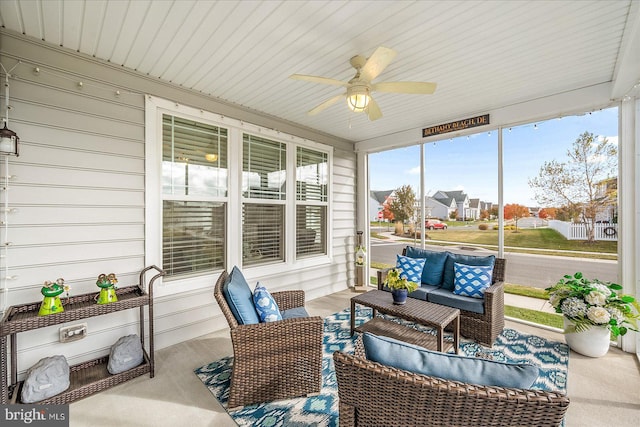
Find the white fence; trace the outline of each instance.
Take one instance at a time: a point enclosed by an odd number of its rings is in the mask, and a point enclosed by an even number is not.
[[[587,230],[584,224],[578,224],[554,220],[548,221],[548,226],[559,232],[569,240],[587,240]],[[596,223],[594,226],[594,236],[595,240],[617,241],[618,229],[618,224],[600,223]]]

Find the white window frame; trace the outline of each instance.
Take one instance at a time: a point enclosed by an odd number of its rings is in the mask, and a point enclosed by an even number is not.
[[[225,265],[229,272],[235,264],[242,268],[242,222],[232,220],[242,217],[242,133],[249,133],[282,142],[287,146],[287,165],[285,219],[286,236],[284,241],[285,255],[283,262],[247,267],[243,268],[244,273],[253,277],[281,275],[291,271],[330,264],[332,257],[333,148],[326,145],[203,110],[179,104],[175,102],[149,95],[145,95],[145,265],[162,265],[162,115],[166,114],[203,122],[228,129],[228,168],[227,221],[226,229],[227,241]],[[296,203],[296,150],[298,146],[328,153],[328,197],[326,225],[327,231],[327,253],[311,257],[296,259],[295,239]],[[211,287],[220,272],[218,270],[211,273],[157,282],[154,291],[157,296],[161,296],[190,291],[195,289]]]

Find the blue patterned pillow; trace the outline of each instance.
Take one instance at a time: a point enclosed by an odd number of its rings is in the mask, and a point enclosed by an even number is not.
[[[414,282],[420,285],[421,283],[422,274],[426,260],[423,258],[412,258],[400,255],[397,255],[397,261],[396,268],[402,270],[400,277],[405,278],[410,282]]]
[[[454,294],[482,299],[485,291],[492,284],[492,276],[493,266],[472,266],[458,263],[454,263],[455,282],[454,283]]]
[[[271,322],[279,320],[282,320],[282,316],[276,302],[267,290],[265,286],[261,285],[258,281],[254,290],[253,297],[255,307],[261,322]]]

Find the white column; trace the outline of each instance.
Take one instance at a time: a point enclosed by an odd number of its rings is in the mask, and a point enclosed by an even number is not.
[[[365,287],[369,284],[370,248],[369,217],[369,196],[370,192],[369,185],[368,154],[361,152],[356,153],[357,158],[356,195],[356,231],[363,231],[363,243],[367,253],[366,261],[364,269],[365,273]],[[349,269],[355,273],[355,261],[349,263]],[[355,251],[356,238],[354,233],[353,239],[352,252]],[[349,274],[349,277],[355,277],[355,274]],[[349,284],[349,286],[355,285],[355,281]]]
[[[633,295],[640,300],[640,273],[638,269],[640,262],[640,198],[637,193],[640,188],[640,127],[636,125],[640,120],[640,99],[632,99],[621,102],[619,113],[619,146],[618,160],[619,164],[618,181],[618,224],[619,228],[618,239],[618,266],[620,280],[624,293]],[[640,358],[640,333],[630,332],[621,338],[622,349],[627,352],[636,352]]]

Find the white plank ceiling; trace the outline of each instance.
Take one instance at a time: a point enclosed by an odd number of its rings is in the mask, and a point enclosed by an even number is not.
[[[456,119],[529,100],[604,83],[612,83],[612,98],[620,96],[640,78],[640,69],[625,70],[625,58],[639,46],[628,46],[640,29],[640,6],[636,0],[584,1],[263,1],[37,0],[1,0],[0,23],[4,28],[153,76],[194,91],[349,140],[359,141]],[[355,74],[348,60],[357,53],[368,57],[380,44],[398,51],[397,57],[375,81],[434,81],[439,85],[434,95],[374,94],[384,117],[371,123],[364,114],[352,114],[341,101],[316,116],[308,116],[306,112],[327,99],[342,92],[342,88],[288,79],[294,73],[318,75],[347,81]],[[617,84],[622,75],[625,84]]]

